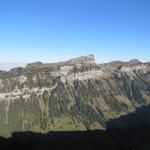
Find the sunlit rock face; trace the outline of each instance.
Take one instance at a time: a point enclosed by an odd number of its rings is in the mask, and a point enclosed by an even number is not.
[[[93,55],[89,55],[87,56],[80,56],[82,57],[72,59],[66,62],[65,63],[65,64],[72,65],[77,65],[81,64],[79,65],[88,64],[95,64],[95,59]]]
[[[83,56],[69,60],[70,61],[47,64],[40,62],[29,64],[24,68],[15,68],[7,72],[5,71],[0,71],[0,135],[5,136],[9,136],[14,131],[21,131],[32,130],[30,131],[45,133],[51,131],[63,131],[90,130],[101,129],[105,130],[105,122],[111,119],[115,118],[133,111],[138,107],[149,104],[150,100],[150,63],[143,63],[136,60],[132,60],[128,62],[115,61],[113,62],[102,64],[96,64],[95,59],[93,55],[89,55],[87,56]]]

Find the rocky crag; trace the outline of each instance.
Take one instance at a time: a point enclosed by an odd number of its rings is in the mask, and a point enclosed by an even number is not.
[[[134,112],[137,108],[150,103],[150,62],[144,63],[137,60],[132,60],[128,62],[116,61],[103,64],[96,64],[94,55],[84,56],[70,60],[65,62],[51,63],[44,64],[40,62],[29,64],[24,68],[15,68],[7,72],[5,71],[0,71],[0,136],[10,136],[13,131],[30,131],[44,133],[51,131],[77,131],[94,130],[98,129],[105,130],[106,126],[105,122],[109,121],[110,119],[114,119],[131,112]]]

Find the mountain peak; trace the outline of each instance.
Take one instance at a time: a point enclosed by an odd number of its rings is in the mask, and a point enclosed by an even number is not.
[[[34,67],[38,65],[42,65],[44,63],[40,62],[33,62],[35,63],[31,63],[27,64],[26,68],[29,68]]]
[[[74,58],[66,62],[66,63],[71,65],[80,64],[95,64],[95,59],[94,55],[90,54],[92,55],[83,56],[77,57],[79,58]]]
[[[142,63],[137,59],[131,59],[129,62],[130,65],[137,65]]]

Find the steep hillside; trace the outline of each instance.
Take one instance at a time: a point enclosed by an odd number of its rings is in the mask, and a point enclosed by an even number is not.
[[[105,123],[111,119],[118,118],[119,116],[127,114],[136,110],[136,108],[150,103],[150,63],[142,63],[137,60],[133,60],[126,62],[117,61],[104,64],[96,64],[93,55],[76,58],[65,62],[46,64],[39,62],[29,64],[24,68],[14,68],[8,72],[0,71],[0,135],[4,136],[8,136],[15,131],[29,131],[44,133],[51,131],[69,131],[90,130],[101,129],[105,130]]]

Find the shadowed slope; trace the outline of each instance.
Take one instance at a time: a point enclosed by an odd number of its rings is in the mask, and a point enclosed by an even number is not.
[[[52,150],[56,150],[71,149],[76,150],[83,149],[90,150],[94,149],[109,150],[149,150],[150,148],[150,116],[149,118],[150,110],[150,106],[144,106],[140,108],[139,108],[133,113],[131,113],[127,115],[114,120],[110,120],[107,124],[107,130],[105,131],[100,131],[66,132],[51,132],[47,134],[38,134],[30,132],[19,132],[13,133],[12,137],[7,139],[1,139],[0,142],[0,149],[35,149],[39,150],[41,149]]]

